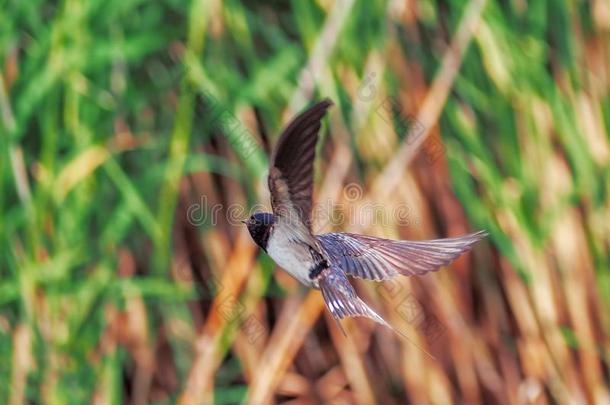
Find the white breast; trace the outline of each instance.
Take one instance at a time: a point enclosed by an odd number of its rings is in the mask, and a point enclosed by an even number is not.
[[[306,247],[300,243],[290,240],[282,231],[281,227],[276,227],[269,238],[267,246],[267,251],[269,255],[275,262],[292,276],[303,284],[309,287],[315,287],[309,277],[309,270],[312,266],[310,253]]]

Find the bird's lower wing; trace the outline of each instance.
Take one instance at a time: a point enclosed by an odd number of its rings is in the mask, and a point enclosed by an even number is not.
[[[365,317],[373,320],[387,327],[411,343],[421,351],[433,359],[436,359],[432,355],[417,344],[407,336],[396,329],[387,322],[364,302],[356,293],[343,271],[339,268],[331,264],[331,266],[322,271],[318,277],[319,286],[326,306],[336,321],[345,336],[345,332],[340,323],[340,320],[346,317]]]
[[[316,236],[321,245],[328,255],[333,263],[339,266],[349,274],[356,277],[373,280],[385,280],[400,274],[405,276],[420,275],[437,270],[442,266],[447,265],[463,253],[471,249],[474,244],[486,236],[488,232],[482,231],[460,237],[421,241],[391,240],[363,235],[344,233],[330,233]]]
[[[318,279],[319,286],[325,302],[326,306],[334,318],[338,321],[346,317],[367,317],[375,321],[388,327],[392,328],[383,318],[374,311],[363,301],[357,295],[354,289],[343,272],[335,266],[331,265],[330,267],[322,271]]]

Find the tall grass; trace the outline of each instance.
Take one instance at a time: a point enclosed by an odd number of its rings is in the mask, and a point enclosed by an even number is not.
[[[288,401],[353,403],[456,402],[481,403],[603,403],[609,401],[610,309],[610,139],[609,56],[610,8],[604,2],[391,2],[338,0],[334,2],[142,1],[3,1],[0,16],[0,383],[0,403],[263,403]],[[319,206],[334,205],[316,224],[317,231],[348,230],[395,238],[416,239],[452,236],[483,228],[492,235],[471,254],[433,276],[382,283],[354,283],[365,300],[436,357],[436,361],[367,320],[344,321],[349,336],[343,336],[325,310],[318,291],[304,291],[254,247],[243,227],[236,225],[257,202],[269,206],[265,183],[266,157],[284,123],[311,100],[330,96],[336,103],[325,125],[316,163],[316,198]],[[375,205],[383,221],[357,214]]]

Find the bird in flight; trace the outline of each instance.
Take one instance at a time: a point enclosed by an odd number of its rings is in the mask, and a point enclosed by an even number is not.
[[[326,306],[341,329],[339,321],[346,317],[366,317],[386,326],[404,336],[390,325],[358,296],[349,281],[348,276],[377,281],[385,280],[400,275],[408,276],[421,275],[438,270],[442,266],[447,265],[488,234],[484,231],[454,238],[419,241],[392,240],[350,233],[328,233],[314,236],[311,227],[311,221],[314,155],[322,119],[333,102],[326,99],[309,108],[291,121],[280,136],[271,158],[268,179],[273,213],[256,213],[244,222],[254,242],[270,256],[276,263],[304,285],[321,291]]]

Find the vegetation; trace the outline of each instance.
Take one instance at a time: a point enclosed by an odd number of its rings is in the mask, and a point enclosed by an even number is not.
[[[287,401],[353,403],[528,403],[605,402],[609,400],[610,312],[610,7],[605,2],[367,1],[162,1],[120,0],[4,1],[0,18],[0,352],[0,403],[262,403]],[[346,320],[344,337],[324,308],[319,291],[305,291],[254,246],[239,220],[268,202],[265,180],[268,153],[285,121],[309,103],[327,96],[336,102],[325,125],[316,164],[316,229],[359,231],[392,238],[415,239],[455,236],[483,228],[490,232],[489,239],[455,264],[431,276],[380,283],[354,282],[363,298],[435,358],[366,319]]]

